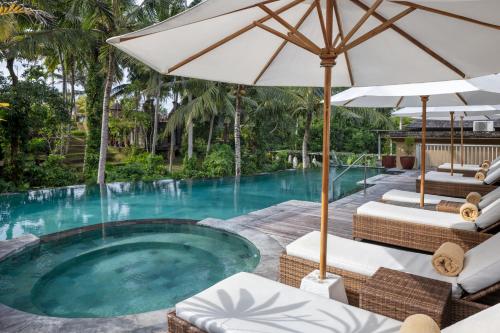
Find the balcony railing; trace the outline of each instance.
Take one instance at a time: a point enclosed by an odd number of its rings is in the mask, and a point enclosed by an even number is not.
[[[500,145],[478,145],[466,144],[464,147],[463,160],[464,164],[471,164],[478,165],[485,160],[492,160],[499,156],[500,156]],[[450,159],[451,144],[426,144],[426,166],[431,167],[437,167],[442,164],[451,162]],[[454,163],[461,164],[462,162],[461,144],[454,144]],[[421,148],[421,144],[416,144],[416,150],[417,166],[420,167]]]

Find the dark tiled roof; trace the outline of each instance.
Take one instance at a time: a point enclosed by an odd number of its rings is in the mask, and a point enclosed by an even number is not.
[[[450,127],[451,122],[442,120],[427,120],[427,131],[438,130],[449,130],[451,126]],[[422,126],[421,124],[421,120],[414,120],[411,124],[406,127],[407,130],[412,131],[420,131]],[[468,130],[472,130],[473,126],[473,121],[464,121],[464,129]],[[500,131],[500,120],[495,120],[495,127],[496,131]],[[455,129],[460,129],[460,122],[455,120]]]

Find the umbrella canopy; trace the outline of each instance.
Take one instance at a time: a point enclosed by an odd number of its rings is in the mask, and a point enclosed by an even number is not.
[[[332,77],[333,86],[380,85],[468,78],[499,72],[498,49],[500,42],[498,10],[500,5],[496,0],[464,0],[460,1],[438,0],[395,1],[381,0],[368,0],[330,1],[335,8],[332,27],[320,23],[327,15],[327,1],[301,0],[282,0],[274,1],[252,0],[227,1],[223,0],[208,0],[189,10],[166,21],[139,31],[110,39],[110,43],[160,72],[167,74],[251,85],[286,86],[324,86],[319,57],[325,45],[323,30],[331,29],[337,58]],[[321,11],[317,10],[316,4],[321,5]]]
[[[496,74],[467,80],[456,80],[411,84],[365,87],[357,87],[346,90],[331,97],[331,101],[333,105],[339,105],[351,107],[383,107],[400,108],[421,106],[421,96],[432,96],[427,103],[428,107],[441,106],[446,106],[493,105],[500,104],[500,75]]]
[[[497,14],[500,10],[500,3],[496,0],[426,0],[400,1],[378,0],[241,0],[237,1],[207,0],[195,7],[166,21],[136,32],[110,39],[109,43],[164,74],[251,85],[272,86],[323,86],[326,100],[330,99],[331,84],[338,86],[389,84],[465,78],[500,72],[500,63],[497,56],[500,50],[500,20]],[[320,265],[320,276],[324,278],[326,271],[326,248],[328,217],[329,157],[331,104],[324,103],[323,151]]]

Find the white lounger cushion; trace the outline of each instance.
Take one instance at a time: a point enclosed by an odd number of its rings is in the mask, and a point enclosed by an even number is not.
[[[459,214],[440,212],[422,209],[387,204],[379,202],[371,201],[360,206],[357,210],[358,215],[375,217],[394,220],[411,223],[455,229],[468,230],[473,231],[477,230],[476,225],[473,223],[464,221]]]
[[[442,333],[473,333],[477,332],[482,333],[498,333],[500,328],[500,304],[491,307],[458,322],[457,323],[442,330]]]
[[[450,176],[449,174],[445,173],[430,173],[426,174],[426,181],[436,181],[440,182],[457,183],[469,184],[478,185],[482,185],[485,184],[481,181],[477,180],[473,177],[463,177],[463,175],[457,176],[458,175]]]
[[[488,206],[494,202],[498,199],[500,199],[500,187],[498,187],[498,188],[488,193],[482,197],[480,202],[478,205],[480,209],[484,209],[487,205]]]
[[[391,190],[382,195],[382,200],[387,201],[391,201],[407,203],[418,204],[420,201],[420,193],[398,190]],[[437,205],[440,201],[450,201],[462,203],[465,203],[465,199],[460,198],[456,198],[436,195],[426,194],[425,197],[425,204]]]
[[[434,171],[430,171],[426,173],[426,178],[429,177],[441,177],[446,179],[451,177],[452,178],[463,177],[465,176],[461,173],[454,173],[452,176],[451,174],[447,172]]]
[[[497,182],[500,178],[500,168],[495,169],[497,170],[489,171],[484,181],[485,184],[493,184]]]
[[[262,333],[301,332],[330,333],[334,332],[357,333],[398,333],[401,322],[310,293],[249,273],[239,273],[222,281],[194,296],[176,305],[176,315],[186,321],[209,333]]]
[[[454,163],[454,165],[453,166],[455,171],[461,171],[459,170],[468,171],[478,171],[482,168],[480,166],[476,165],[468,164],[464,164],[463,166],[459,163]],[[443,164],[442,164],[437,168],[450,170],[451,168],[451,163],[445,163]]]
[[[489,239],[466,252],[465,257],[464,268],[458,277],[458,282],[468,293],[474,293],[492,285],[500,281],[500,234],[496,234]]]
[[[500,199],[497,199],[497,200],[488,206],[484,209],[482,211],[478,218],[476,219],[475,223],[479,228],[484,229],[490,226],[499,221],[500,221]]]
[[[462,294],[461,288],[457,285],[457,281],[456,277],[448,277],[438,274],[433,268],[431,255],[412,252],[374,244],[360,242],[331,235],[328,235],[327,260],[327,265],[333,266],[342,269],[368,276],[372,276],[380,267],[384,267],[451,283],[453,287],[453,296],[458,299]],[[320,234],[317,230],[305,235],[291,243],[286,248],[286,254],[308,260],[315,262],[319,262]]]

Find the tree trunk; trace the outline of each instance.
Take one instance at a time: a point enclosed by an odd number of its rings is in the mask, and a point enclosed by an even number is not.
[[[70,97],[71,115],[71,119],[76,120],[76,94],[75,90],[76,80],[76,74],[75,61],[73,56],[71,59],[70,67],[71,65],[70,82],[71,88]]]
[[[188,157],[190,160],[193,156],[193,121],[190,115],[187,126],[188,136]],[[188,95],[188,104],[190,104],[192,100],[192,96],[190,95]]]
[[[108,56],[108,65],[107,70],[108,70],[105,82],[102,115],[101,140],[100,144],[99,163],[98,167],[97,184],[104,184],[105,180],[105,170],[106,164],[108,143],[109,121],[110,98],[114,75],[114,56],[111,50]]]
[[[224,120],[224,125],[223,138],[223,142],[226,144],[228,144],[229,140],[229,124],[225,121]]]
[[[7,58],[7,68],[12,81],[12,85],[14,86],[17,85],[18,81],[18,78],[15,72],[14,67],[15,58]]]
[[[171,134],[170,144],[169,159],[169,172],[171,173],[172,171],[173,163],[175,156],[176,135],[176,131],[174,129]]]
[[[174,128],[171,133],[170,143],[169,158],[169,171],[171,174],[173,165],[173,161],[175,157],[176,134],[176,130]],[[177,109],[178,103],[177,101],[178,97],[177,93],[174,94],[173,107],[171,113],[174,113]]]
[[[67,95],[67,74],[65,61],[64,56],[60,50],[58,51],[59,55],[59,59],[61,67],[62,81],[62,91],[63,99],[65,107],[67,107],[68,102]]]
[[[87,74],[87,79],[85,84],[86,100],[86,134],[85,149],[84,166],[83,170],[85,178],[90,178],[94,176],[98,166],[100,142],[100,136],[103,96],[104,79],[102,73],[101,66],[98,58],[99,54],[99,48],[93,48],[93,57],[90,59]]]
[[[308,111],[306,116],[306,120],[304,129],[304,133],[302,147],[302,156],[303,168],[306,169],[310,167],[310,162],[308,152],[308,144],[310,136],[310,129],[312,121],[312,112]]]
[[[160,99],[161,89],[162,79],[161,74],[158,74],[157,91],[156,100],[156,104],[154,113],[154,117],[153,134],[152,141],[151,154],[154,155],[156,154],[156,149],[158,138],[158,125],[159,119],[160,103]]]
[[[237,177],[241,176],[241,123],[240,125],[241,119],[241,93],[244,87],[238,84],[236,94],[236,104],[235,108],[234,129],[235,151],[235,176]]]
[[[206,154],[208,155],[210,153],[212,137],[213,135],[213,130],[215,118],[215,117],[214,113],[211,117],[210,123],[209,134],[207,143],[207,147]]]

